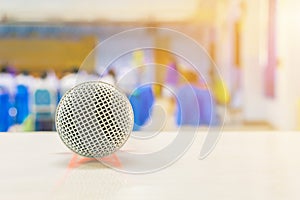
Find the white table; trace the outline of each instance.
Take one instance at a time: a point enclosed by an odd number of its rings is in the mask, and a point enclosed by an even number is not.
[[[0,134],[0,199],[117,199],[210,199],[235,199],[240,200],[265,199],[300,199],[300,133],[294,132],[224,132],[214,151],[204,160],[197,160],[205,134],[200,133],[192,146],[181,159],[169,167],[155,173],[136,175],[121,173],[106,167],[95,161],[83,162],[67,149],[60,140],[56,133],[36,133]],[[173,133],[160,133],[165,135],[161,138],[171,137]]]

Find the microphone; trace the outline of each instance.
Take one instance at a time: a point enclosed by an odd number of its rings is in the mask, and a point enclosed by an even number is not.
[[[127,97],[117,88],[109,84],[98,81],[91,81],[82,83],[67,91],[60,101],[56,111],[55,121],[56,123],[56,129],[62,141],[69,149],[78,154],[85,157],[89,157],[98,158],[107,156],[115,152],[123,146],[129,137],[133,128],[134,120],[132,107]]]

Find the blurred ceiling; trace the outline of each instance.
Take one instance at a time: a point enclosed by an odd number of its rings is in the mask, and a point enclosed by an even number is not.
[[[16,21],[82,21],[86,22],[101,21],[131,22],[134,21],[153,21],[158,22],[171,21],[175,22],[178,21],[197,20],[203,20],[205,21],[212,18],[211,16],[214,11],[214,6],[216,2],[220,2],[225,0],[141,0],[114,0],[112,1],[98,0],[30,0],[0,0],[0,16],[1,20]]]

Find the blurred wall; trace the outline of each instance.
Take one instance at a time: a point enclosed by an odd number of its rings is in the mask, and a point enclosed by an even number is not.
[[[113,29],[102,27],[103,33],[99,32],[99,47],[95,49],[97,71],[102,72],[104,68],[103,63],[111,63],[116,65],[120,68],[126,68],[134,66],[132,59],[132,57],[118,54],[128,48],[133,51],[132,46],[137,46],[141,48],[158,48],[153,54],[153,60],[150,61],[158,64],[153,71],[149,72],[154,74],[155,79],[152,81],[163,82],[165,75],[165,68],[158,65],[168,65],[172,56],[177,58],[178,62],[184,63],[188,63],[188,60],[184,62],[185,56],[183,55],[171,55],[172,52],[183,51],[193,59],[198,61],[199,66],[195,66],[203,76],[207,76],[207,72],[211,62],[210,63],[209,57],[206,53],[205,49],[207,45],[207,36],[209,33],[202,27],[198,25],[169,25],[161,26],[170,28],[167,35],[164,31],[151,32],[145,31],[141,31],[137,34],[130,34],[130,36],[118,37],[116,40],[114,37],[110,37],[117,33],[123,32],[125,27],[119,28],[117,26]],[[203,52],[193,51],[195,49],[193,45],[199,45],[199,49],[204,48]],[[179,38],[175,36],[177,31],[186,35]],[[186,41],[190,41],[189,37],[195,40],[194,44],[187,43]],[[106,40],[109,40],[110,46],[105,46]],[[133,28],[129,26],[125,30],[129,30]],[[193,68],[194,66],[189,65],[188,68]],[[175,31],[173,35],[169,33]]]
[[[264,74],[267,63],[268,22],[268,7],[271,0],[254,0],[256,1],[247,0],[247,6],[246,13],[242,30],[242,47],[243,85],[244,103],[243,107],[245,120],[264,120],[270,123],[276,128],[283,130],[293,130],[299,127],[299,116],[300,80],[298,76],[300,73],[300,60],[298,55],[300,43],[298,37],[300,33],[299,18],[299,2],[296,0],[275,0],[276,6],[276,32],[277,60],[275,68],[275,94],[274,98],[266,97],[264,90]]]
[[[282,129],[294,129],[299,128],[299,113],[298,104],[300,96],[300,81],[299,77],[300,71],[300,61],[299,52],[300,42],[299,38],[300,32],[300,28],[299,23],[300,17],[299,13],[300,7],[299,1],[295,0],[277,0],[278,3],[277,8],[278,15],[277,16],[277,29],[278,37],[277,35],[278,47],[278,67],[277,72],[278,84],[276,88],[278,98],[274,101],[267,101],[272,104],[269,108],[269,116],[271,121],[277,126]]]
[[[67,37],[57,38],[41,38],[32,36],[23,38],[18,37],[0,38],[0,61],[5,62],[12,64],[17,68],[21,70],[24,69],[32,71],[41,71],[45,70],[50,69],[58,71],[64,71],[69,69],[73,66],[80,66],[80,65],[86,56],[94,47],[96,43],[96,40],[94,36],[88,36],[80,38],[75,39],[71,39]],[[94,66],[94,63],[89,63],[90,68]]]
[[[241,44],[241,51],[243,74],[243,80],[242,84],[243,90],[243,100],[244,104],[243,106],[244,114],[243,116],[246,121],[269,121],[266,111],[266,107],[264,91],[264,71],[267,64],[266,62],[267,40],[267,22],[268,12],[265,12],[268,10],[267,5],[268,0],[247,0],[243,18],[243,25],[241,29],[242,33]]]

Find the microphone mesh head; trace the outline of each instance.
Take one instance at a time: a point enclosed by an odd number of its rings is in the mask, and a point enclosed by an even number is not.
[[[86,157],[103,157],[113,153],[123,146],[123,145],[127,140],[132,130],[134,121],[132,107],[127,97],[112,85],[98,81],[96,82],[86,82],[79,85],[68,91],[62,98],[57,108],[56,115],[56,129],[62,140],[66,145],[69,148],[76,153]]]

